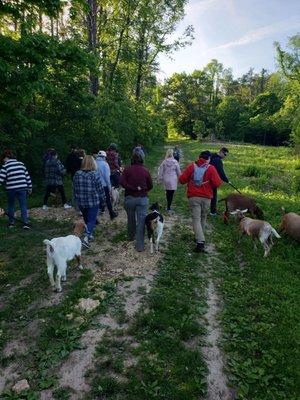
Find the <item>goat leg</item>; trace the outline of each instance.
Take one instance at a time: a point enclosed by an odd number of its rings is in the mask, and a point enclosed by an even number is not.
[[[78,269],[82,270],[83,268],[82,264],[81,263],[81,255],[77,255],[75,256],[77,261],[77,265]]]

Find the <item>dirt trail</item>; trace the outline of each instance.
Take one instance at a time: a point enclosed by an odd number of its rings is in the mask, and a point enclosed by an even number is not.
[[[222,304],[218,294],[212,272],[214,265],[215,259],[218,259],[218,254],[212,242],[211,244],[207,245],[208,258],[206,262],[208,279],[208,284],[206,290],[207,311],[204,318],[207,322],[207,332],[205,338],[205,346],[201,349],[208,368],[207,385],[207,400],[229,400],[233,398],[227,383],[227,378],[224,371],[225,363],[224,356],[219,346],[219,344],[222,334],[221,328],[218,319],[222,308]],[[211,234],[211,228],[208,229],[208,234]]]
[[[85,377],[86,371],[93,372],[94,367],[93,358],[97,346],[101,341],[104,335],[117,329],[122,330],[124,335],[126,335],[126,331],[142,303],[144,295],[150,290],[152,283],[157,271],[157,262],[161,257],[161,253],[157,253],[151,256],[147,244],[146,251],[142,253],[136,253],[133,243],[121,243],[114,246],[114,252],[112,257],[110,254],[104,256],[103,261],[104,267],[95,272],[93,280],[95,284],[111,277],[120,277],[117,287],[116,299],[124,300],[122,304],[122,308],[126,315],[126,322],[120,324],[114,316],[114,308],[110,307],[106,314],[94,319],[93,326],[96,322],[99,327],[86,332],[81,339],[81,343],[82,349],[73,351],[62,365],[58,373],[60,377],[60,386],[71,388],[72,392],[71,400],[84,399],[86,395],[91,389],[88,381]],[[164,232],[164,241],[165,241],[177,217],[171,217],[166,220]],[[122,277],[127,279],[122,281]],[[131,363],[132,359],[127,361]]]

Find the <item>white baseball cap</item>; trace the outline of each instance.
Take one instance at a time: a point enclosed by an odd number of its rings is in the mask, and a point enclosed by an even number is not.
[[[105,157],[106,159],[107,155],[106,152],[102,150],[98,152],[98,156],[101,157]]]

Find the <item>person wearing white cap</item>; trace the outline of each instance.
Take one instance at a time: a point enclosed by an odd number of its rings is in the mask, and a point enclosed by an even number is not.
[[[114,212],[111,201],[111,193],[110,168],[106,160],[106,152],[102,150],[100,150],[96,158],[97,170],[96,172],[100,179],[105,192],[106,202],[107,207],[110,215],[111,220],[112,220],[118,216],[118,213]]]

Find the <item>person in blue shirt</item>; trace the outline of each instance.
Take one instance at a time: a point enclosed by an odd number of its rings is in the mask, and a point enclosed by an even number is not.
[[[105,197],[106,203],[109,213],[111,220],[112,220],[118,216],[118,213],[115,212],[112,207],[111,198],[111,182],[110,177],[111,173],[110,168],[106,160],[106,156],[107,156],[105,151],[101,150],[102,151],[99,151],[97,156],[96,159],[97,168],[96,173],[99,177],[101,181],[103,188],[105,192]],[[100,208],[104,208],[104,204],[100,206]]]

